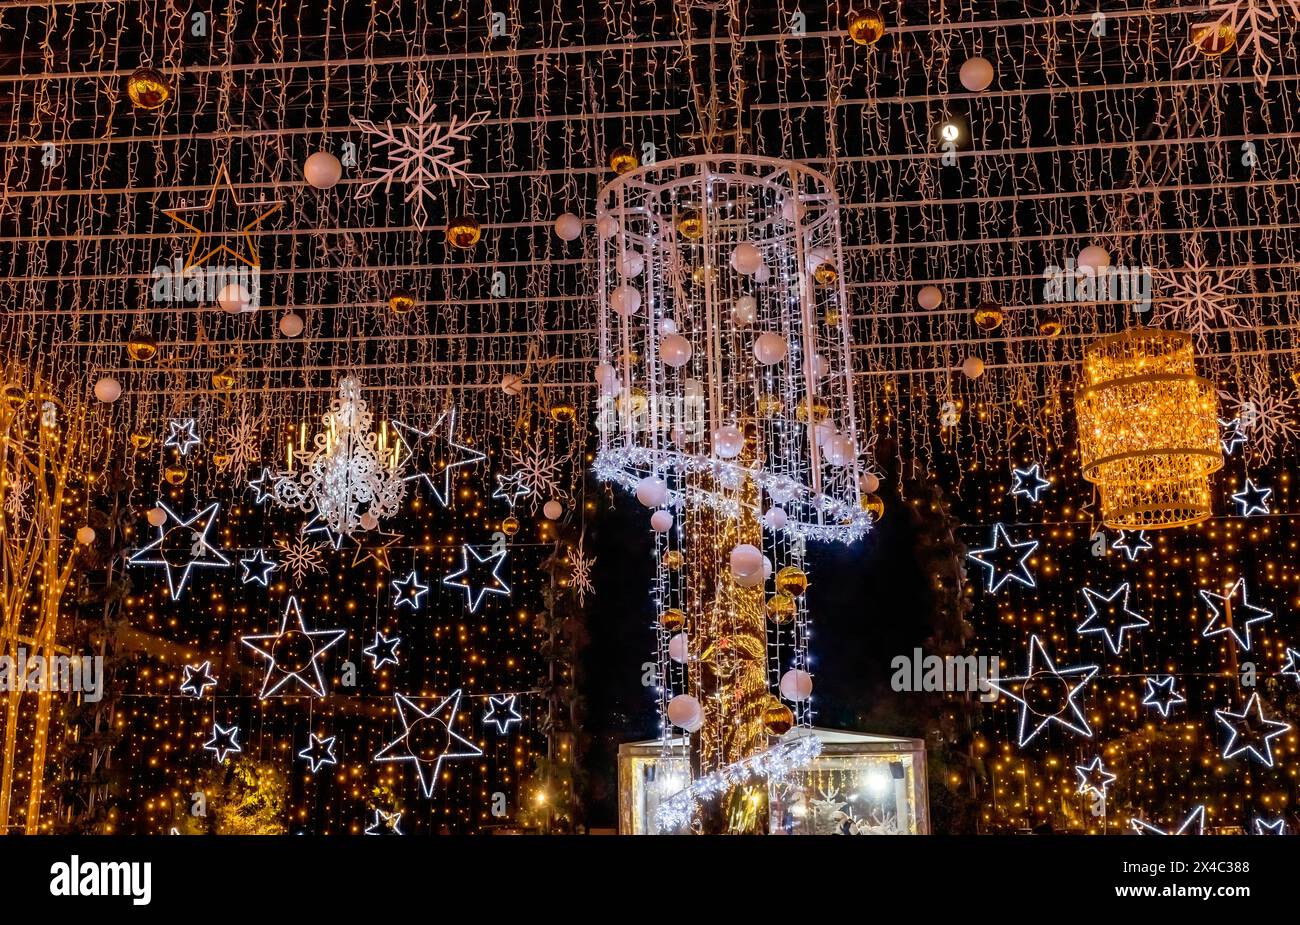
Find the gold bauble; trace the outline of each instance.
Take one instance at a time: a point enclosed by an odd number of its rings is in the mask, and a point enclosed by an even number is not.
[[[1204,24],[1192,27],[1191,34],[1191,41],[1204,56],[1211,58],[1218,58],[1225,54],[1235,46],[1237,41],[1237,33],[1229,22]]]
[[[15,384],[7,384],[4,388],[3,393],[5,402],[11,409],[16,409],[22,405],[27,401],[27,394],[24,388]]]
[[[885,32],[885,22],[881,13],[874,9],[866,9],[861,12],[853,14],[850,19],[847,28],[850,38],[857,44],[864,46],[870,46],[878,42]]]
[[[981,331],[992,332],[1002,325],[1004,318],[1003,312],[999,306],[991,302],[986,302],[978,306],[974,313],[974,322]]]
[[[704,286],[714,275],[714,270],[703,266],[698,266],[691,272],[691,279],[692,283],[698,286]]]
[[[573,423],[576,419],[576,409],[573,405],[565,404],[558,404],[552,406],[549,410],[549,415],[554,422],[559,423]]]
[[[185,482],[188,476],[188,472],[185,467],[177,465],[169,465],[165,467],[163,474],[165,480],[172,486],[179,486]]]
[[[879,496],[870,493],[862,494],[861,501],[862,509],[872,515],[873,521],[879,521],[883,516],[885,509],[883,501]]]
[[[814,421],[821,421],[825,419],[829,416],[829,408],[825,403],[813,401],[812,406],[812,416]],[[802,401],[796,407],[796,419],[802,423],[806,423],[809,419],[809,403]]]
[[[142,451],[148,448],[153,444],[154,438],[152,435],[144,432],[134,431],[129,436],[129,441],[132,447],[137,451]]]
[[[670,550],[664,554],[662,561],[664,566],[672,570],[680,569],[684,564],[684,556],[679,550]]]
[[[235,381],[233,370],[227,368],[214,372],[211,377],[212,387],[218,391],[229,391],[234,387]]]
[[[1293,383],[1297,389],[1300,389],[1300,369],[1297,369],[1291,372],[1290,377]]]
[[[791,709],[775,697],[770,697],[764,709],[763,716],[764,727],[769,735],[777,736],[783,735],[794,726],[794,715]]]
[[[414,293],[408,290],[402,289],[398,289],[391,294],[388,301],[388,305],[391,311],[397,314],[404,314],[413,310],[416,305],[416,299]]]
[[[616,148],[610,153],[609,160],[610,169],[619,175],[625,174],[640,167],[640,163],[630,146],[623,145]]]
[[[680,631],[684,628],[686,620],[686,614],[681,610],[677,608],[667,608],[660,616],[660,624],[664,630],[670,633],[676,633]]]
[[[233,460],[232,454],[226,453],[215,453],[212,457],[212,461],[214,465],[218,470],[223,471],[230,465]]]
[[[1045,321],[1040,324],[1038,329],[1040,334],[1045,337],[1051,339],[1059,337],[1063,331],[1063,327],[1061,323],[1056,321]]]
[[[783,410],[783,403],[780,398],[770,393],[763,393],[758,396],[757,403],[757,410],[759,415],[764,418],[774,418],[780,415]]]
[[[838,278],[838,272],[834,265],[828,262],[821,262],[815,269],[813,275],[815,282],[821,286],[829,286],[835,283]]]
[[[775,579],[775,587],[780,591],[793,596],[801,596],[805,591],[808,585],[808,578],[806,573],[796,566],[790,565],[784,567],[777,572]]]
[[[828,326],[835,327],[839,325],[841,316],[839,311],[834,309],[828,309],[824,316],[824,323]]]
[[[766,604],[767,616],[774,623],[779,625],[790,621],[795,615],[797,608],[796,600],[790,594],[783,592],[778,592],[768,599]]]
[[[451,220],[447,226],[446,235],[447,242],[450,246],[460,249],[469,249],[479,242],[482,232],[479,222],[472,217],[462,215]]]
[[[133,332],[130,336],[127,343],[127,353],[131,359],[140,362],[146,362],[151,360],[157,355],[158,347],[156,339],[144,332]]]
[[[502,521],[501,526],[502,532],[509,536],[515,535],[520,530],[520,523],[518,519],[513,516],[509,516]]]
[[[166,103],[171,95],[171,87],[162,73],[151,67],[141,67],[131,74],[127,82],[127,93],[133,104],[138,108],[148,110],[158,109]]]
[[[690,240],[698,240],[703,237],[704,227],[702,214],[695,210],[688,210],[681,213],[678,217],[676,227],[679,234]]]

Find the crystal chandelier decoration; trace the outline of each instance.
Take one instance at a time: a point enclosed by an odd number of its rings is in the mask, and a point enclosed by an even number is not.
[[[1099,487],[1104,523],[1113,529],[1135,530],[1169,528],[1202,522],[1212,515],[1209,476],[1223,466],[1214,384],[1196,374],[1192,337],[1186,333],[1142,326],[1097,340],[1087,348],[1084,360],[1084,384],[1076,393],[1080,451],[1084,477]]]
[[[391,517],[399,511],[406,489],[398,459],[396,441],[390,450],[372,429],[373,418],[367,402],[361,398],[361,383],[356,377],[348,376],[339,381],[339,394],[322,418],[323,430],[314,435],[311,450],[289,448],[290,470],[278,474],[270,496],[278,506],[315,514],[330,531],[348,537],[357,531],[374,529],[381,518]]]
[[[805,541],[854,542],[870,529],[872,517],[862,504],[863,463],[857,433],[837,198],[827,177],[798,163],[746,155],[708,154],[649,165],[617,177],[602,189],[598,208],[600,310],[596,476],[633,491],[651,513],[659,564],[653,594],[659,614],[659,659],[665,747],[687,750],[694,780],[730,779],[730,768],[755,766],[793,727],[810,725],[812,679],[807,660]],[[711,801],[677,796],[672,821],[723,811],[727,798]],[[672,726],[692,734],[685,746],[669,745]],[[690,792],[717,796],[716,787]]]

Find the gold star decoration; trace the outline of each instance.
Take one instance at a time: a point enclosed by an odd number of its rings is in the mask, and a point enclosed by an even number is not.
[[[193,240],[184,271],[202,265],[219,253],[225,253],[254,269],[260,268],[260,261],[250,232],[268,217],[283,208],[283,201],[270,202],[263,200],[246,203],[239,200],[231,182],[227,167],[223,164],[218,171],[206,203],[201,206],[186,206],[163,210],[165,215],[174,222],[194,232]],[[181,213],[212,213],[217,199],[218,191],[224,185],[229,200],[237,209],[254,208],[261,210],[252,220],[243,225],[238,232],[218,231],[206,231],[182,217]],[[223,241],[199,256],[204,238],[232,236],[236,234],[242,239],[246,248],[246,254],[236,250]]]
[[[373,560],[381,570],[391,571],[390,558],[390,551],[403,536],[397,533],[378,535],[387,537],[386,541],[374,546],[366,546],[361,541],[357,543],[352,562],[352,567],[356,568],[368,560]]]

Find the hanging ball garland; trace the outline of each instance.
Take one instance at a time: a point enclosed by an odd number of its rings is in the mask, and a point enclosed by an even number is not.
[[[122,390],[120,382],[112,377],[105,376],[100,378],[95,384],[93,389],[95,397],[103,403],[113,403],[121,396]]]
[[[127,80],[127,94],[136,108],[147,110],[155,110],[163,106],[170,98],[172,92],[169,83],[161,72],[151,67],[141,67],[134,71]]]
[[[982,56],[976,56],[966,60],[962,65],[959,72],[959,80],[967,90],[973,92],[981,92],[990,86],[994,77],[994,69],[992,63]]]
[[[974,322],[979,329],[987,333],[997,330],[1003,324],[1004,318],[1003,310],[994,302],[984,302],[978,306],[974,313]]]
[[[392,292],[388,300],[388,306],[391,311],[396,314],[405,314],[410,312],[416,307],[416,298],[413,292],[405,289],[397,289]]]
[[[308,157],[304,163],[303,172],[304,178],[309,185],[318,190],[328,190],[337,184],[341,178],[342,172],[342,165],[338,158],[328,151],[317,151]]]
[[[622,175],[638,168],[640,164],[630,145],[620,145],[611,152],[609,158],[609,167],[616,175]]]
[[[869,8],[851,15],[847,28],[848,33],[853,42],[862,46],[871,46],[875,44],[882,38],[885,31],[885,22],[881,13],[877,9]]]
[[[917,294],[917,302],[920,307],[925,310],[934,310],[940,307],[943,303],[943,295],[942,291],[939,287],[932,285],[926,285],[919,290]]]
[[[288,312],[281,317],[279,321],[279,330],[285,337],[295,338],[301,335],[304,329],[304,321],[301,316],[293,312]]]
[[[572,242],[582,235],[582,221],[576,214],[566,212],[557,217],[554,224],[554,232],[562,241]]]
[[[470,249],[481,240],[482,230],[480,223],[472,217],[466,215],[462,215],[450,220],[446,230],[446,240],[449,245],[458,249]]]
[[[145,332],[132,332],[127,343],[127,354],[133,360],[139,362],[146,362],[151,360],[157,355],[158,345],[155,338]]]

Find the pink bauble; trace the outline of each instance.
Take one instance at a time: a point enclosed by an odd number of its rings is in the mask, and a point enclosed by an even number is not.
[[[688,636],[684,633],[677,633],[670,638],[668,645],[668,653],[670,658],[677,663],[685,663],[689,657],[689,641]]]
[[[731,267],[742,275],[754,275],[763,264],[761,252],[754,244],[747,242],[742,242],[733,249],[730,259]]]
[[[599,236],[603,239],[608,239],[618,233],[621,229],[619,222],[611,216],[606,215],[599,218],[597,222],[597,229]]]
[[[620,274],[625,277],[632,278],[639,276],[644,271],[645,261],[643,256],[639,251],[629,250],[621,251],[618,261],[618,269]]]
[[[553,521],[558,519],[563,515],[564,511],[563,504],[554,498],[546,502],[543,507],[543,515],[548,519]]]
[[[771,277],[771,269],[766,263],[762,263],[754,273],[752,279],[758,284],[764,284],[768,282]]]
[[[734,323],[740,326],[746,326],[754,323],[757,317],[757,302],[753,296],[746,295],[737,299],[731,311],[731,316]]]
[[[122,392],[122,388],[120,382],[114,378],[110,377],[102,377],[95,383],[93,391],[96,398],[100,401],[106,403],[111,403],[116,401],[120,396]]]
[[[715,429],[712,434],[712,448],[715,455],[724,459],[736,458],[744,448],[744,436],[740,429],[734,425],[724,425]]]
[[[753,348],[755,359],[762,365],[772,365],[783,361],[787,355],[788,346],[784,336],[771,332],[765,332],[756,339]]]
[[[147,512],[146,517],[149,524],[154,527],[162,527],[166,520],[167,515],[164,509],[160,507],[153,507]]]
[[[524,389],[524,383],[522,377],[517,374],[511,373],[507,373],[502,378],[500,382],[500,387],[507,395],[514,396],[520,395]]]
[[[624,285],[615,289],[610,295],[609,303],[612,310],[623,317],[629,317],[633,315],[640,309],[642,302],[642,296],[640,291],[631,285]]]
[[[318,151],[309,156],[304,163],[303,174],[307,183],[318,190],[328,190],[339,182],[342,172],[342,166],[338,158],[326,151]]]
[[[244,311],[249,308],[251,297],[247,290],[241,285],[237,283],[229,283],[220,290],[218,297],[218,303],[223,310],[232,313]]]
[[[670,722],[688,732],[694,732],[701,727],[703,720],[701,707],[697,699],[689,695],[682,694],[674,697],[669,701],[667,712]]]
[[[799,669],[791,669],[782,675],[779,685],[781,694],[785,699],[795,702],[802,702],[810,698],[813,686],[811,675],[806,671]]]
[[[359,522],[362,529],[366,531],[370,531],[376,529],[379,524],[378,518],[374,513],[367,511],[359,517]]]
[[[78,543],[85,546],[89,546],[95,541],[96,533],[94,529],[87,525],[79,528],[76,533],[76,539]]]
[[[961,370],[964,375],[971,379],[976,379],[983,375],[985,368],[985,362],[979,357],[975,356],[971,356],[964,359],[961,365]]]
[[[288,312],[281,317],[279,321],[279,329],[282,334],[287,337],[294,338],[300,336],[304,329],[304,321],[302,317],[293,312]]]
[[[933,310],[939,308],[943,303],[943,294],[938,286],[928,285],[921,288],[917,294],[917,302],[920,307],[925,310]]]
[[[767,511],[764,516],[764,524],[769,528],[775,530],[784,529],[788,522],[788,516],[785,510],[778,506],[774,506]]]
[[[557,217],[554,223],[555,234],[563,241],[570,242],[580,237],[582,230],[582,221],[576,214],[566,212]]]
[[[967,59],[962,65],[959,72],[960,83],[970,92],[979,92],[988,88],[992,83],[994,76],[994,69],[992,63],[985,58],[978,56]]]
[[[652,528],[655,532],[662,533],[669,531],[672,528],[674,521],[673,515],[668,511],[664,510],[657,510],[652,516],[650,522]]]
[[[617,390],[618,381],[617,370],[610,364],[606,363],[602,363],[597,365],[595,373],[595,381],[603,392],[607,393],[612,393]]]
[[[647,508],[655,508],[664,504],[667,494],[667,486],[663,479],[653,476],[646,476],[639,481],[635,490],[635,494],[639,502]]]
[[[1109,266],[1111,262],[1111,257],[1106,249],[1098,245],[1091,245],[1081,250],[1076,261],[1076,266],[1080,269],[1100,270]]]
[[[762,583],[764,576],[764,557],[761,551],[751,544],[739,544],[732,549],[729,558],[729,566],[733,579],[743,587],[754,587]]]
[[[879,477],[869,472],[864,472],[860,478],[859,483],[861,490],[870,494],[877,492],[880,487],[880,481]]]
[[[666,365],[675,368],[679,368],[685,365],[690,359],[692,355],[692,346],[687,339],[677,334],[669,334],[660,341],[660,356]]]

